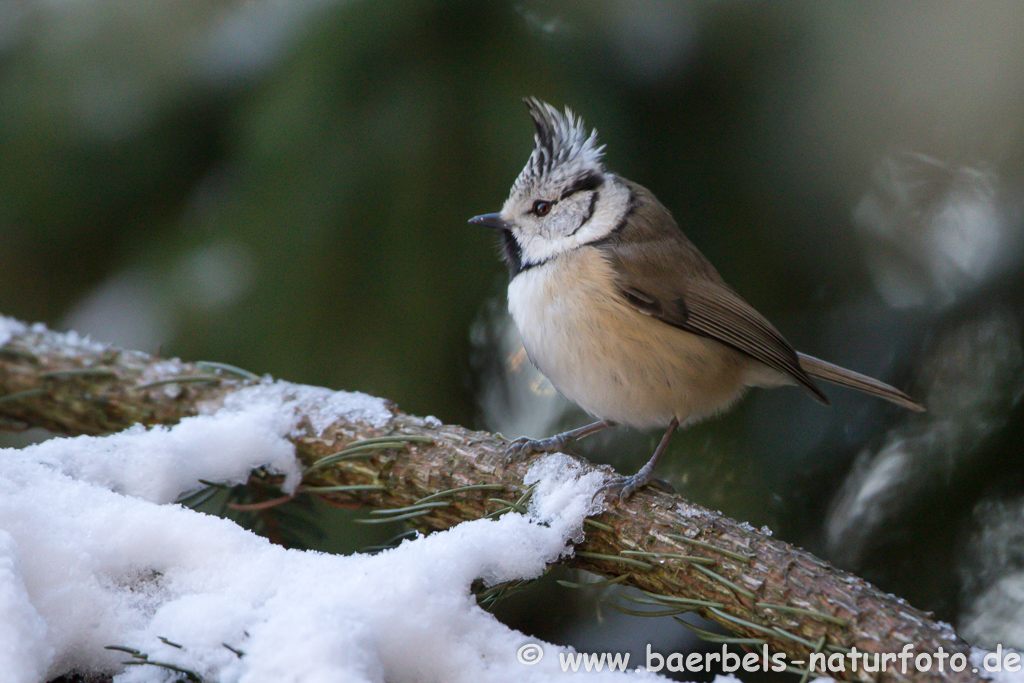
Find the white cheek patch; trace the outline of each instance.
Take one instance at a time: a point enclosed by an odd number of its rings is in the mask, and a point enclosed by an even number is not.
[[[613,231],[617,225],[620,218],[620,212],[611,212],[608,207],[604,207],[604,210],[597,209],[591,219],[580,228],[573,237],[578,245],[585,244],[604,237]]]
[[[565,232],[567,236],[573,235],[588,225],[594,217],[598,203],[593,201],[596,193],[589,191],[580,191],[561,201],[564,211],[571,217],[570,224]],[[601,198],[598,193],[597,198]]]
[[[579,212],[582,217],[590,214],[589,220],[583,223],[572,237],[573,247],[589,243],[602,238],[614,231],[625,214],[629,209],[629,190],[612,181],[604,184],[598,191],[598,197],[591,210],[590,202],[593,195],[587,193],[585,206],[580,207]]]
[[[523,265],[537,265],[572,247],[563,244],[563,240],[549,238],[543,235],[532,233],[524,233],[518,229],[513,233],[522,250]]]
[[[553,214],[549,216],[547,220],[541,223],[542,231],[550,240],[557,240],[563,237],[567,237],[574,232],[581,217],[569,206],[556,206]]]

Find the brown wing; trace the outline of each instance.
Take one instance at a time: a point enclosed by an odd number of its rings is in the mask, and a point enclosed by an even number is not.
[[[795,351],[774,327],[761,315],[728,287],[717,283],[691,280],[685,284],[684,299],[689,316],[680,323],[670,318],[662,317],[664,321],[685,330],[714,339],[748,355],[771,368],[793,377],[823,403],[829,404],[828,399],[813,382],[802,367]]]
[[[796,352],[774,327],[725,283],[715,269],[676,226],[669,212],[645,188],[629,183],[633,194],[633,205],[641,207],[615,232],[596,245],[604,250],[617,275],[619,288],[626,300],[640,311],[677,328],[715,340],[736,350],[793,379],[806,388],[821,402],[828,404],[828,400],[801,366]],[[675,231],[656,229],[656,222],[671,221]]]

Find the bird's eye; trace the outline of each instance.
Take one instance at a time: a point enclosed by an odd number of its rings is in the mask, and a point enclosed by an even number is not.
[[[533,203],[532,212],[539,217],[544,217],[549,213],[552,207],[552,202],[544,200],[538,200]]]

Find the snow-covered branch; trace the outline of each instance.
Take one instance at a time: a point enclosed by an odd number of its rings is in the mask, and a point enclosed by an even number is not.
[[[463,535],[423,546],[436,534],[367,561],[383,565],[354,573],[349,565],[331,583],[349,584],[346,595],[360,593],[358,576],[447,565],[457,576],[451,599],[468,600],[468,585],[479,577],[490,583],[536,576],[546,563],[562,561],[645,590],[668,611],[694,611],[729,628],[757,653],[763,644],[798,668],[814,654],[847,662],[847,672],[830,674],[851,680],[978,680],[970,665],[963,672],[902,670],[895,659],[882,674],[850,667],[849,653],[902,653],[971,657],[971,649],[946,626],[860,579],[746,525],[664,493],[644,490],[622,505],[608,499],[602,512],[589,504],[604,474],[587,463],[559,456],[504,468],[500,463],[506,442],[496,436],[409,415],[380,399],[260,378],[219,364],[160,359],[0,318],[0,428],[39,426],[68,435],[115,435],[101,439],[50,442],[0,455],[0,500],[0,581],[5,547],[12,552],[25,593],[12,604],[55,630],[32,590],[32,564],[63,561],[53,549],[33,553],[21,547],[35,534],[62,534],[51,508],[77,504],[115,515],[108,495],[128,494],[132,530],[119,530],[113,517],[105,531],[116,536],[116,547],[92,552],[107,562],[155,531],[155,523],[173,513],[142,514],[198,486],[197,480],[243,481],[256,466],[277,473],[280,486],[288,495],[315,495],[346,504],[393,511],[421,530],[445,530],[467,521]],[[218,593],[224,607],[216,629],[187,611],[190,627],[217,633],[178,650],[152,637],[154,633],[180,645],[189,630],[171,616],[203,572],[215,572],[214,563],[236,564],[232,549],[199,561],[211,548],[200,540],[195,562],[182,564],[155,548],[110,571],[109,582],[127,584],[143,606],[130,616],[111,614],[110,620],[148,621],[146,626],[114,627],[88,639],[44,647],[24,633],[25,650],[36,644],[40,670],[59,673],[61,660],[110,638],[171,662],[223,641],[247,655],[217,646],[197,660],[219,672],[236,666],[239,680],[271,680],[242,675],[254,656],[266,672],[288,664],[271,662],[262,644],[300,636],[318,642],[338,634],[318,623],[296,630],[292,620],[252,613],[254,604],[305,599],[292,579],[281,591],[267,593],[261,582],[280,581],[276,576],[251,577],[253,593]],[[404,680],[410,641],[426,636],[384,626],[391,607],[358,603],[362,637],[374,641],[378,659],[356,662],[370,681],[376,666],[391,680]],[[276,570],[326,580],[330,559],[300,560],[301,569],[284,569],[285,552],[230,533],[214,521],[189,521],[198,540],[228,534],[221,542],[241,553],[260,553]],[[487,633],[507,646],[508,680],[516,680],[515,634],[477,614]],[[68,500],[42,478],[55,472],[86,493],[70,502],[41,498],[34,485]],[[417,648],[443,672],[456,665],[432,643]],[[74,533],[91,538],[80,509]],[[170,544],[182,551],[191,532],[183,532]],[[251,606],[239,612],[227,608],[233,600]],[[514,543],[533,550],[512,558]],[[117,661],[96,655],[100,670]],[[480,641],[477,652],[493,648]]]

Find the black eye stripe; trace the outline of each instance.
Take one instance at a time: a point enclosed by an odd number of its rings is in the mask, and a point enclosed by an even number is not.
[[[570,236],[574,235],[588,223],[593,216],[596,206],[600,196],[600,191],[594,191],[591,197],[591,200],[586,214],[580,224],[570,235]]]
[[[564,199],[567,197],[582,191],[586,191],[598,189],[604,182],[604,177],[601,173],[594,171],[590,171],[579,178],[562,193],[560,199]]]

